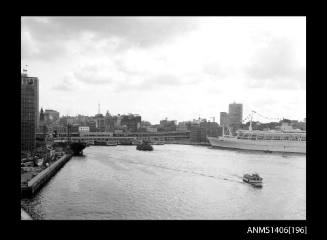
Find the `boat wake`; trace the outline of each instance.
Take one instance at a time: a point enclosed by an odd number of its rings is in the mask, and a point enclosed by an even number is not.
[[[243,177],[235,174],[225,175],[211,175],[204,173],[188,170],[183,169],[173,168],[165,166],[153,164],[149,164],[131,161],[129,159],[128,161],[124,160],[124,162],[127,162],[131,164],[140,165],[145,166],[158,168],[162,169],[169,170],[177,172],[181,172],[205,177],[214,178],[220,180],[226,181],[239,183],[243,183],[242,178]]]

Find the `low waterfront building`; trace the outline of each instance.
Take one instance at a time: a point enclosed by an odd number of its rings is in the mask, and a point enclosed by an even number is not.
[[[90,127],[88,126],[79,126],[78,130],[80,133],[83,132],[81,133],[86,132],[90,132]]]
[[[158,130],[156,127],[148,126],[145,128],[147,132],[157,132]]]
[[[168,141],[173,141],[190,140],[190,131],[181,132],[181,131],[158,132],[139,132],[127,133],[121,132],[117,133],[116,129],[114,133],[110,132],[97,132],[71,133],[70,137],[72,141],[109,141],[116,140],[122,138],[126,139],[124,138],[139,140],[163,141],[170,142]],[[63,141],[67,140],[67,133],[58,134],[57,141]]]

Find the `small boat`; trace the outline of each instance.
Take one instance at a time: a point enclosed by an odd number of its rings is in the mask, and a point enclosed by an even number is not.
[[[138,150],[147,151],[152,151],[153,149],[153,148],[148,142],[144,141],[142,143],[137,145],[136,149]]]
[[[87,145],[85,142],[73,142],[69,144],[70,149],[73,151],[73,155],[75,156],[79,156],[83,155],[83,149],[85,149]]]
[[[243,181],[252,185],[256,187],[262,187],[262,182],[263,178],[258,175],[260,174],[254,173],[252,174],[244,174],[243,179]]]

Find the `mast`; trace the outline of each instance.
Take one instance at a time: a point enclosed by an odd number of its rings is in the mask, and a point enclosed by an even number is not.
[[[250,122],[249,131],[250,131],[254,130],[252,128],[252,122],[253,114],[256,113],[256,112],[252,110],[251,113],[250,117],[251,115]]]
[[[253,112],[252,110],[250,120],[249,131],[252,131],[252,122]]]

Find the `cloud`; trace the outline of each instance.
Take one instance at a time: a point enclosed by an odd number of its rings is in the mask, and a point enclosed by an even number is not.
[[[52,89],[59,91],[72,91],[76,90],[76,86],[73,81],[70,77],[65,76],[61,83],[58,84],[53,86]]]
[[[190,18],[152,17],[22,17],[22,33],[22,58],[45,57],[51,58],[53,56],[64,53],[70,50],[65,47],[65,43],[72,40],[78,41],[82,38],[83,34],[91,34],[93,37],[92,41],[94,45],[99,41],[106,39],[109,49],[125,49],[133,47],[146,48],[158,44],[162,44],[177,35],[181,35],[196,29],[197,25],[195,21]],[[36,51],[28,50],[32,45]]]
[[[211,75],[215,77],[224,78],[228,76],[228,74],[230,74],[232,70],[231,67],[223,67],[220,61],[212,61],[205,63],[203,66],[203,72],[207,74]]]
[[[248,87],[255,88],[259,88],[263,87],[280,89],[287,88],[301,88],[305,87],[305,75],[306,71],[305,66],[301,65],[296,57],[296,50],[291,43],[291,42],[286,39],[280,38],[274,38],[266,46],[258,50],[254,56],[250,65],[246,70],[246,74],[249,79],[246,83]]]
[[[101,70],[101,68],[97,65],[84,65],[86,66],[81,67],[76,71],[73,74],[76,79],[77,80],[84,83],[89,84],[95,84],[97,85],[108,84],[112,82],[112,80],[109,76],[106,71],[108,69]]]

